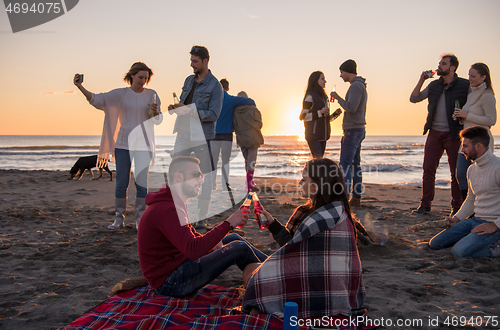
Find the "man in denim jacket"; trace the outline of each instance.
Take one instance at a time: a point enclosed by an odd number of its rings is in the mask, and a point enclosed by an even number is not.
[[[204,219],[207,217],[211,196],[212,184],[211,175],[207,175],[214,170],[211,157],[210,142],[215,136],[215,125],[220,114],[223,102],[223,90],[217,78],[213,76],[208,68],[209,56],[208,50],[202,46],[193,46],[190,52],[191,56],[191,64],[194,74],[186,78],[180,98],[180,103],[169,105],[169,114],[177,113],[174,131],[177,136],[172,157],[183,156],[189,156],[193,151],[200,162],[200,167],[206,178],[203,184],[198,200],[198,218],[197,229],[204,228],[205,223]]]

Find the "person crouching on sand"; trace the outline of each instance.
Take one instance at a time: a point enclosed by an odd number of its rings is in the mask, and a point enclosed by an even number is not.
[[[285,302],[296,302],[299,306],[299,318],[341,314],[350,315],[352,310],[361,307],[364,301],[365,293],[361,271],[361,264],[356,244],[356,231],[351,214],[342,173],[338,165],[330,159],[321,158],[311,160],[306,163],[300,183],[303,197],[310,198],[307,203],[297,208],[285,227],[280,224],[268,211],[261,211],[270,223],[269,229],[281,248],[267,259],[253,274],[248,283],[243,300],[243,311],[249,313],[258,311],[264,313],[282,315]]]
[[[203,235],[199,234],[190,223],[186,201],[199,195],[204,178],[199,166],[200,161],[195,157],[180,156],[173,159],[169,167],[168,178],[170,185],[147,195],[146,200],[148,207],[144,213],[139,226],[137,241],[140,266],[144,276],[157,294],[166,295],[179,298],[185,297],[195,293],[204,286],[212,281],[232,265],[236,264],[243,272],[244,284],[254,269],[268,257],[252,246],[237,234],[226,235],[237,226],[244,226],[248,220],[248,210],[238,210],[226,220]]]

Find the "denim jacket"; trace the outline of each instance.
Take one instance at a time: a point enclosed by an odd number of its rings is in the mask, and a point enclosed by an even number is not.
[[[222,88],[218,80],[209,70],[208,74],[196,87],[192,101],[195,104],[206,141],[214,139],[215,135],[215,129],[216,123],[221,111],[224,96]],[[183,103],[191,91],[195,79],[195,75],[187,77],[182,88],[182,92],[180,96],[180,102]],[[196,132],[198,127],[196,117],[191,114],[190,121],[190,127],[191,135]],[[178,116],[174,128],[174,133],[178,132],[179,118]]]

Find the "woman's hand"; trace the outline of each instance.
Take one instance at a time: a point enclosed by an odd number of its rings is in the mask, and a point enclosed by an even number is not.
[[[460,118],[459,117],[464,119],[467,118],[468,114],[468,112],[464,110],[457,108],[455,108],[455,110],[452,116],[456,119],[456,118]]]
[[[91,97],[91,93],[88,90],[83,87],[82,83],[77,82],[77,80],[79,76],[79,74],[75,74],[73,81],[74,85],[83,93],[87,100],[88,101],[90,101],[92,96]]]
[[[78,82],[77,81],[80,75],[81,74],[75,74],[74,77],[74,81],[73,79],[74,85],[79,86],[83,85],[81,84],[83,83]]]
[[[327,107],[325,107],[321,109],[320,112],[323,116],[329,115],[329,108]]]
[[[270,224],[275,221],[274,220],[274,219],[270,213],[264,209],[260,212],[265,215],[268,222]]]
[[[149,104],[149,106],[150,112],[149,112],[151,117],[154,117],[159,115],[159,113],[157,109],[158,109],[158,105],[156,104]]]

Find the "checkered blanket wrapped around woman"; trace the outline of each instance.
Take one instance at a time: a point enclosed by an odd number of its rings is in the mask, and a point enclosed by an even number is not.
[[[365,293],[361,272],[361,266],[353,227],[346,213],[342,202],[337,201],[320,208],[307,217],[298,228],[293,239],[268,258],[257,270],[249,282],[243,300],[243,312],[249,312],[253,307],[263,313],[272,314],[283,317],[284,306],[285,302],[294,302],[298,303],[298,318],[330,316],[339,314],[351,315],[351,310],[360,308],[364,301]]]

